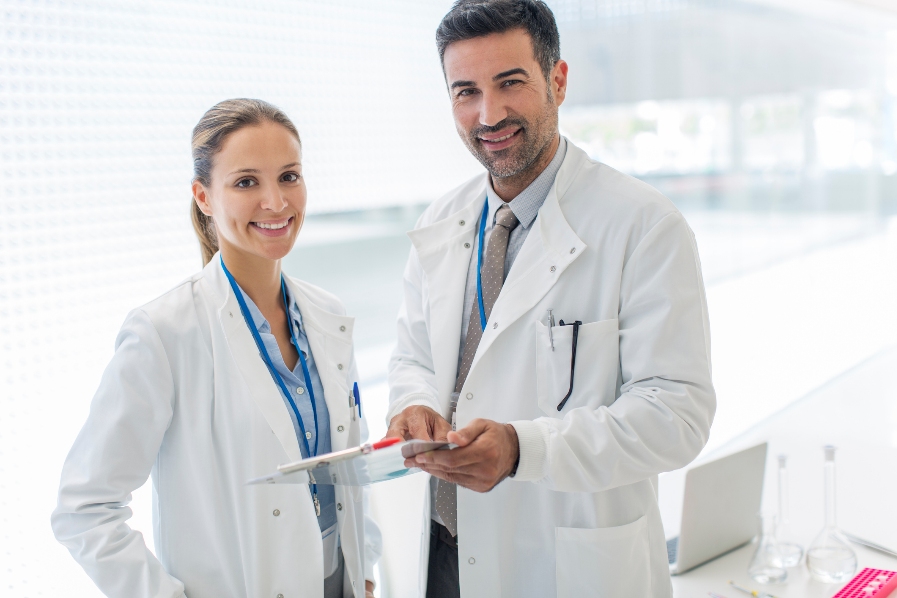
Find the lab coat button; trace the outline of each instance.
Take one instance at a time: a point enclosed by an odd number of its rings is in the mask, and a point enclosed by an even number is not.
[[[304,394],[305,391],[303,387],[298,387],[296,392],[300,395]]]
[[[276,517],[280,515],[280,510],[278,509],[274,509],[273,511],[273,515]]]
[[[493,329],[497,329],[498,328],[498,324],[497,322],[493,324]]]
[[[337,366],[338,370],[342,370],[343,368],[343,364],[338,364]]]
[[[337,503],[337,510],[341,511],[342,510],[342,506],[341,503]]]
[[[347,331],[346,330],[346,327],[343,325],[340,326],[340,331],[343,332]]]
[[[277,598],[284,598],[284,595],[283,594],[279,594],[278,593]]]
[[[312,437],[312,433],[310,432],[306,432],[306,434],[305,434],[307,439],[311,439]]]
[[[571,248],[570,253],[570,254],[574,254],[576,250],[575,246],[574,248]]]
[[[472,393],[468,393],[467,392],[466,397],[468,400],[472,400],[473,399],[473,395]]]
[[[465,249],[469,249],[471,247],[470,243],[467,242],[463,244]]]
[[[551,266],[550,268],[550,272],[552,272],[552,273],[556,271],[556,267],[555,266]]]
[[[459,223],[460,226],[464,226],[466,222],[464,221],[466,220],[460,220]]]
[[[473,565],[476,562],[474,557],[470,557],[468,560],[469,564]]]
[[[340,425],[339,425],[337,429],[338,432],[343,432],[344,430],[344,426]]]

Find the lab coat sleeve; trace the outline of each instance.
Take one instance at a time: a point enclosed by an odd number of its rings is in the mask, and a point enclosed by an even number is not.
[[[184,585],[167,573],[159,561],[146,546],[142,534],[129,527],[131,493],[147,480],[172,417],[175,395],[173,379],[164,347],[150,319],[144,311],[136,310],[128,316],[117,337],[114,355],[103,375],[98,389],[92,401],[88,417],[63,466],[57,506],[51,517],[52,528],[58,541],[62,543],[106,596],[126,598],[168,598],[184,596]]]
[[[707,441],[716,403],[711,377],[709,323],[700,264],[693,234],[678,211],[661,218],[641,239],[623,267],[620,286],[619,319],[619,350],[622,379],[619,398],[596,409],[587,407],[573,409],[562,419],[545,417],[530,421],[513,422],[520,441],[520,462],[515,480],[540,483],[558,491],[598,492],[644,480],[659,473],[680,468],[696,457]]]
[[[388,381],[390,390],[389,406],[386,418],[387,426],[392,418],[411,405],[422,405],[430,407],[439,413],[438,395],[428,327],[425,319],[423,295],[424,291],[424,274],[415,248],[411,248],[403,279],[403,299],[397,322],[397,344],[389,363]]]

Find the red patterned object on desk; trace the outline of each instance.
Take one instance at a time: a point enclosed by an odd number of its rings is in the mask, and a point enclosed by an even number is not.
[[[860,572],[842,589],[832,598],[887,598],[897,587],[897,572],[869,568],[865,568]]]

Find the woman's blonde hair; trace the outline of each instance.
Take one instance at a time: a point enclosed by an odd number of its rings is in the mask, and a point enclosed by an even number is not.
[[[199,182],[206,187],[210,187],[214,155],[220,151],[227,137],[231,134],[247,126],[256,126],[266,122],[270,122],[282,125],[301,143],[297,129],[283,111],[269,103],[261,100],[239,98],[222,101],[207,111],[194,128],[192,136],[193,182]],[[217,234],[213,219],[202,212],[194,199],[191,208],[192,223],[200,243],[204,267],[219,249]]]

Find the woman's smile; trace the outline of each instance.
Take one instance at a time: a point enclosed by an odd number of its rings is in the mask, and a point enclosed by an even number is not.
[[[261,234],[270,237],[278,237],[286,235],[290,232],[291,226],[295,219],[294,217],[288,217],[290,218],[273,221],[253,221],[249,223],[253,228]]]

